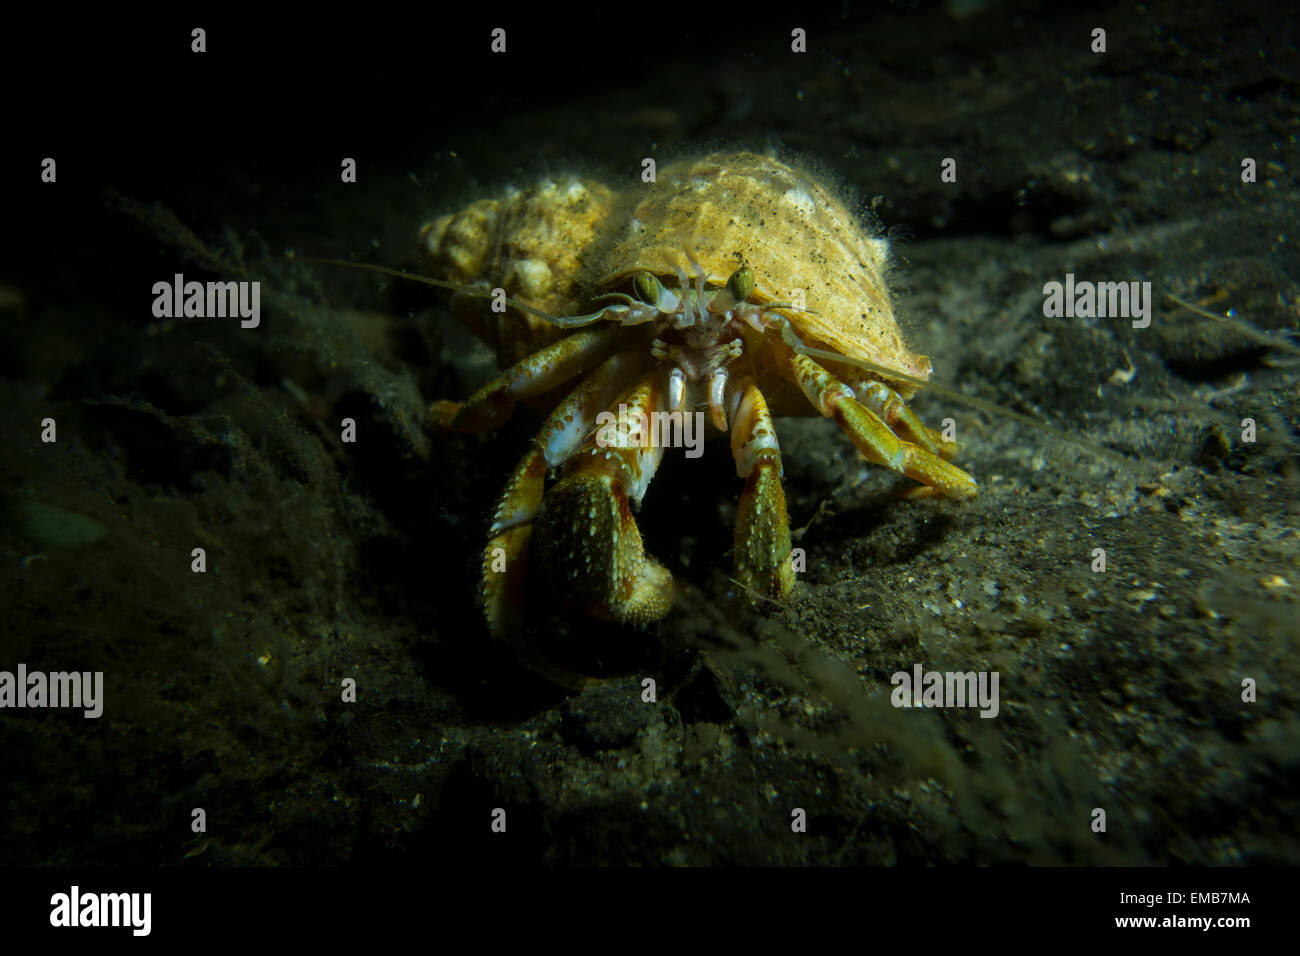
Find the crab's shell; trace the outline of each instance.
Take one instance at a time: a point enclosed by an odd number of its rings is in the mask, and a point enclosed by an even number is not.
[[[525,189],[511,188],[501,198],[480,200],[453,214],[445,215],[423,226],[420,237],[432,276],[462,285],[485,283],[550,314],[559,316],[583,312],[587,304],[582,279],[584,258],[602,232],[609,230],[615,197],[611,190],[598,182],[570,177],[548,180]],[[490,332],[503,364],[508,364],[560,337],[559,329],[534,316],[513,311],[500,316],[481,316],[493,320]]]
[[[556,315],[591,311],[591,297],[606,292],[628,290],[630,275],[646,269],[673,286],[683,271],[694,282],[688,251],[706,272],[706,288],[719,288],[743,261],[754,271],[756,282],[750,302],[791,302],[801,290],[806,310],[781,309],[805,344],[870,362],[922,381],[930,376],[930,361],[905,347],[885,280],[888,242],[869,233],[844,203],[816,179],[773,158],[749,152],[715,154],[670,164],[659,171],[655,183],[632,185],[619,197],[599,183],[574,178],[510,192],[500,200],[485,200],[426,226],[423,236],[433,274],[458,282],[487,281],[530,304]],[[776,334],[758,334],[745,326],[746,345],[772,409],[778,415],[814,413],[796,387],[774,372],[779,364],[770,356]],[[555,334],[541,319],[511,314],[530,341],[541,345]],[[850,366],[832,366],[850,385],[876,376]],[[907,398],[915,388],[901,378],[892,383]]]
[[[606,255],[600,287],[615,288],[641,268],[663,277],[691,270],[683,250],[689,250],[707,274],[706,286],[720,287],[742,261],[756,274],[752,302],[791,302],[801,289],[807,311],[782,310],[806,344],[871,362],[925,380],[932,369],[928,359],[907,349],[895,318],[885,278],[888,242],[867,233],[852,212],[819,181],[768,156],[744,152],[715,154],[665,167],[632,212],[625,234]],[[766,343],[748,339],[761,370],[764,365],[761,353]],[[779,414],[800,413],[807,405],[798,397],[789,411],[773,408]],[[774,384],[763,389],[783,396],[791,391]],[[909,396],[913,388],[898,381],[898,389]],[[856,380],[861,375],[850,370],[843,377]],[[777,397],[776,406],[790,404]]]

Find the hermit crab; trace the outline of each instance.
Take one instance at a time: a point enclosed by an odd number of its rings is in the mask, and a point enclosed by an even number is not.
[[[775,416],[820,414],[834,420],[865,458],[920,482],[914,493],[966,497],[976,493],[975,479],[949,462],[957,447],[921,422],[905,402],[932,371],[928,358],[908,350],[899,331],[886,282],[888,240],[876,236],[820,179],[763,154],[730,151],[674,163],[619,193],[592,179],[553,180],[481,201],[425,225],[419,238],[432,276],[457,288],[452,309],[495,349],[504,371],[463,402],[436,402],[431,410],[432,427],[477,432],[500,428],[520,402],[546,398],[553,408],[498,499],[482,564],[482,595],[487,625],[497,637],[517,632],[524,619],[525,568],[542,569],[566,598],[597,616],[638,624],[662,618],[672,605],[673,577],[644,550],[635,515],[672,439],[696,416],[729,437],[737,474],[744,482],[734,532],[734,577],[749,593],[779,600],[788,596],[795,578]]]

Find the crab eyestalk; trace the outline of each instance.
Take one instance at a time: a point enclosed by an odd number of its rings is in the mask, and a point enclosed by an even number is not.
[[[728,278],[727,289],[737,303],[748,300],[755,286],[755,278],[752,270],[747,266],[742,266]]]
[[[629,302],[654,317],[662,315],[670,315],[678,311],[682,303],[681,295],[668,290],[653,273],[643,270],[634,275],[632,282],[635,300],[629,296]]]

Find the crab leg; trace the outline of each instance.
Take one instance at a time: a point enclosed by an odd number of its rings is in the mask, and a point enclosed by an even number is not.
[[[497,503],[482,563],[482,598],[485,616],[492,635],[501,636],[516,629],[522,619],[526,559],[533,522],[542,500],[546,474],[576,453],[595,425],[597,413],[607,406],[635,373],[640,363],[632,353],[622,352],[607,359],[556,407],[533,440],[533,446],[515,469]]]
[[[871,381],[859,387],[857,393],[859,400],[897,432],[929,452],[946,460],[954,457],[959,449],[955,443],[944,440],[938,433],[924,425],[899,394],[881,382]]]
[[[782,600],[787,597],[793,584],[794,574],[790,560],[791,546],[785,498],[781,482],[782,466],[774,423],[762,394],[751,378],[739,383],[733,394],[731,445],[738,475],[747,481],[739,502],[734,539],[734,568],[736,579],[746,588],[761,595]]]
[[[662,368],[652,368],[610,409],[620,423],[600,425],[569,463],[564,476],[547,496],[545,509],[537,519],[538,531],[533,548],[537,563],[549,570],[559,591],[579,601],[590,613],[632,623],[644,623],[665,616],[672,603],[672,578],[669,572],[646,554],[631,508],[638,506],[662,458],[662,448],[653,443],[653,429],[628,425],[652,421],[651,413],[663,410]]]
[[[798,354],[782,343],[776,343],[774,352],[785,365],[787,373],[800,387],[812,405],[826,417],[833,419],[868,460],[904,474],[928,487],[916,490],[912,495],[920,497],[929,494],[969,497],[977,493],[977,484],[971,476],[921,445],[899,438],[876,412],[859,402],[850,388],[806,355]],[[904,431],[917,437],[913,429],[904,427]]]
[[[561,339],[521,360],[484,385],[464,403],[445,401],[434,402],[428,417],[433,427],[466,432],[494,431],[509,419],[518,401],[544,393],[588,369],[607,355],[614,342],[613,329],[601,328],[580,331]]]

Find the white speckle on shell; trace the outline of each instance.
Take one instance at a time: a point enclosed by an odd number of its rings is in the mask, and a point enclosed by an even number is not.
[[[548,292],[552,283],[552,274],[548,265],[540,259],[530,258],[515,261],[513,268],[518,284],[518,290],[525,298],[540,298]]]
[[[813,199],[805,189],[798,187],[786,191],[784,195],[785,201],[794,207],[801,215],[812,215],[815,209],[815,204]]]

